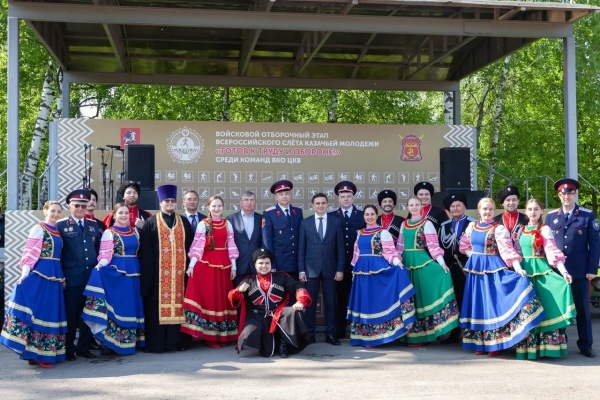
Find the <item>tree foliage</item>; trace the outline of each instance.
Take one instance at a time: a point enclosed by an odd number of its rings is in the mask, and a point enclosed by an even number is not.
[[[565,138],[563,96],[563,64],[562,41],[558,39],[543,39],[473,74],[461,82],[462,123],[475,126],[478,131],[478,187],[487,189],[492,195],[509,181],[519,186],[524,194],[548,200],[551,207],[558,204],[550,182],[565,175]],[[70,117],[82,117],[84,110],[96,110],[91,117],[117,119],[287,122],[371,124],[444,124],[444,99],[441,93],[383,91],[317,90],[130,85],[82,85],[71,85]],[[576,23],[578,150],[579,171],[584,184],[579,201],[596,210],[599,202],[596,188],[600,188],[600,103],[597,98],[600,88],[600,16],[591,16]],[[48,55],[26,26],[21,27],[20,141],[20,159],[23,164],[32,137]],[[0,91],[0,152],[6,154],[6,91]],[[0,85],[6,89],[7,40],[6,30],[0,30]],[[0,21],[6,26],[8,0],[0,0]],[[0,171],[6,170],[6,161],[3,157],[0,161]],[[589,0],[589,4],[600,5],[600,0]],[[0,201],[4,203],[6,193],[2,191]],[[494,169],[491,180],[488,165]]]

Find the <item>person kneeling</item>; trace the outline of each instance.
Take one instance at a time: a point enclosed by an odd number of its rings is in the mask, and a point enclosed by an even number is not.
[[[297,353],[304,349],[309,342],[309,335],[303,310],[312,303],[310,296],[301,284],[283,272],[271,272],[271,262],[274,257],[270,251],[262,247],[253,252],[253,259],[257,274],[244,278],[238,287],[229,292],[229,300],[234,308],[241,307],[239,332],[237,346],[238,354],[246,346],[258,349],[261,356],[266,357],[272,357],[277,347],[282,358],[287,358],[291,354]],[[289,296],[295,296],[296,302],[291,306],[287,307]]]

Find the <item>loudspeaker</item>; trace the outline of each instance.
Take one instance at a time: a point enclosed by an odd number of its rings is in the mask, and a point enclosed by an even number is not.
[[[444,207],[443,201],[449,194],[462,193],[466,195],[467,199],[467,209],[477,209],[477,204],[481,198],[486,197],[485,192],[483,191],[473,191],[457,190],[452,191],[447,191],[435,192],[432,199],[431,203],[436,206],[445,210],[445,205]]]
[[[159,204],[156,190],[141,190],[138,199],[138,205],[140,209],[147,210],[159,210]]]
[[[141,190],[154,191],[155,189],[155,180],[154,176],[155,172],[155,149],[154,145],[138,144],[125,145],[125,179],[128,181],[135,181],[139,182]]]
[[[471,190],[470,148],[440,148],[440,187],[441,191]]]

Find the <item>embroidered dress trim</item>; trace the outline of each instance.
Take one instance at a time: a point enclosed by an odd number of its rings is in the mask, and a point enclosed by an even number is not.
[[[175,214],[175,220],[173,228],[168,227],[163,218],[161,211],[157,215],[157,221],[159,245],[160,252],[159,259],[159,325],[180,324],[185,323],[185,316],[183,306],[184,282],[184,275],[186,260],[185,247],[178,248],[177,244],[185,244],[185,232],[180,215]]]
[[[504,320],[511,314],[515,312],[519,308],[523,308],[518,306],[523,299],[527,297],[534,289],[531,283],[528,286],[527,290],[524,290],[519,297],[508,311],[503,315],[490,319],[486,320],[482,319],[464,318],[460,318],[460,323],[488,324],[493,324]],[[542,313],[544,308],[540,307],[537,313],[534,317]]]

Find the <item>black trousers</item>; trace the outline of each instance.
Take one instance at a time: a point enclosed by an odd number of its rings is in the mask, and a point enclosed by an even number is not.
[[[83,296],[84,286],[77,286],[75,287],[67,287],[64,292],[65,303],[67,322],[66,351],[67,355],[87,353],[89,350],[89,346],[93,339],[93,336],[88,325],[84,323],[81,317],[85,303],[85,297]],[[76,332],[79,328],[79,337],[76,345],[75,343]]]

